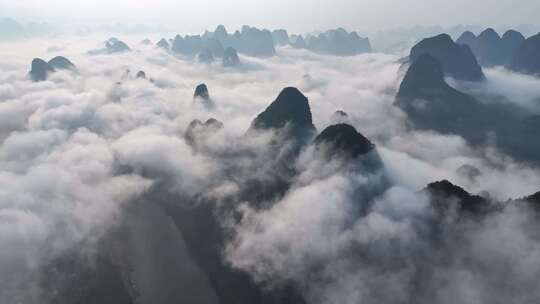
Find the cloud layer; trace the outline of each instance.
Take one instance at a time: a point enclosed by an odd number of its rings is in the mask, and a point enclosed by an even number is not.
[[[296,166],[301,173],[289,193],[269,210],[257,211],[242,205],[243,219],[224,255],[233,266],[250,271],[258,281],[292,280],[300,285],[310,303],[401,303],[408,298],[445,303],[457,295],[462,303],[510,301],[510,295],[522,295],[521,303],[539,299],[532,284],[539,273],[538,239],[529,233],[538,225],[517,208],[483,222],[443,226],[445,238],[439,248],[427,241],[426,232],[433,216],[427,211],[425,198],[415,192],[430,182],[447,178],[475,193],[486,192],[500,200],[528,195],[540,190],[540,171],[498,153],[494,148],[472,149],[462,138],[426,132],[411,132],[405,126],[406,116],[393,105],[399,66],[394,56],[373,53],[348,58],[326,56],[280,47],[277,56],[269,59],[241,58],[242,66],[235,68],[199,64],[192,58],[180,58],[137,42],[142,39],[127,41],[135,51],[126,54],[89,56],[87,50],[98,48],[107,37],[88,36],[6,43],[0,52],[0,179],[3,185],[0,195],[0,247],[7,249],[0,252],[0,302],[29,301],[36,296],[27,285],[42,265],[82,243],[93,244],[119,223],[125,206],[137,200],[156,184],[165,182],[173,194],[190,197],[202,193],[219,198],[229,198],[257,167],[272,169],[264,153],[264,145],[273,133],[245,143],[241,137],[254,119],[277,95],[284,86],[297,86],[309,97],[315,125],[320,131],[330,124],[335,110],[347,111],[349,122],[376,144],[385,166],[383,173],[394,185],[374,202],[375,210],[365,217],[352,217],[350,212],[358,208],[358,190],[380,185],[380,175],[345,169],[335,162],[326,163],[312,150],[303,151]],[[491,70],[485,87],[470,89],[506,95],[521,106],[534,110],[537,93],[534,79]],[[64,55],[77,65],[79,73],[57,72],[46,82],[32,83],[26,75],[33,57],[51,57]],[[198,154],[182,138],[192,119],[205,120],[212,117],[224,122],[224,129],[206,140],[206,151]],[[195,85],[205,82],[217,107],[209,109],[192,100]],[[458,173],[463,164],[475,166],[482,173],[474,178]],[[144,70],[155,82],[135,78],[136,71]],[[422,272],[433,280],[424,288],[415,287],[415,280],[425,283]],[[233,178],[226,172],[232,162],[239,170]],[[495,299],[497,287],[513,292]],[[260,157],[243,158],[244,152]]]

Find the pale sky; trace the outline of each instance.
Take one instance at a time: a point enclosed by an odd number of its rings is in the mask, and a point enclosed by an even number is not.
[[[16,19],[43,21],[54,23],[111,23],[161,25],[187,30],[199,31],[205,29],[212,29],[218,24],[224,24],[232,28],[237,28],[243,24],[272,28],[286,28],[293,32],[299,32],[343,26],[349,29],[371,30],[405,27],[416,25],[438,25],[447,26],[461,24],[474,24],[494,26],[503,25],[538,24],[538,14],[540,10],[540,0],[399,0],[257,0],[107,0],[0,0],[0,17],[12,17]]]

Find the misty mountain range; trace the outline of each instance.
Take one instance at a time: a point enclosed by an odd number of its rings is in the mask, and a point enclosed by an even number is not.
[[[134,44],[125,37],[94,41],[46,60],[36,49],[8,55],[13,64],[1,62],[6,71],[0,81],[0,178],[6,186],[0,193],[0,246],[7,249],[0,256],[0,303],[210,303],[316,304],[329,303],[534,303],[540,300],[536,286],[540,270],[538,227],[540,206],[540,92],[535,90],[540,72],[540,34],[528,37],[512,29],[501,36],[491,28],[476,35],[467,30],[456,41],[445,32],[416,42],[405,59],[374,52],[369,39],[341,28],[303,36],[245,26],[231,34],[222,26],[200,35],[182,35]],[[508,80],[499,86],[495,79]]]

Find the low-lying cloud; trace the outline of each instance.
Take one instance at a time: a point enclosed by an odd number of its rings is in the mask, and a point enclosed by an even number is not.
[[[405,114],[393,106],[399,66],[396,56],[368,54],[351,57],[324,56],[285,47],[277,50],[278,55],[265,60],[241,56],[242,66],[234,68],[200,64],[193,58],[178,57],[134,41],[127,41],[135,51],[116,55],[88,56],[87,51],[100,46],[107,37],[83,37],[68,37],[7,43],[0,52],[0,179],[3,185],[0,195],[0,248],[7,248],[0,253],[0,302],[30,302],[37,298],[26,285],[42,265],[74,247],[100,238],[119,222],[124,208],[158,183],[166,182],[171,193],[191,197],[203,192],[217,198],[231,197],[256,168],[272,169],[264,153],[264,145],[273,135],[269,133],[250,142],[242,137],[255,116],[273,100],[284,86],[298,86],[309,98],[315,124],[320,132],[331,123],[335,110],[345,111],[351,124],[375,143],[385,165],[384,174],[394,185],[372,203],[374,207],[366,217],[351,217],[358,204],[357,189],[380,184],[380,176],[343,169],[338,163],[325,163],[311,150],[303,151],[297,165],[301,173],[290,191],[269,210],[258,211],[241,204],[243,219],[234,229],[236,233],[223,256],[236,267],[249,271],[258,281],[291,280],[298,284],[310,303],[402,303],[407,301],[446,303],[451,299],[463,303],[512,301],[511,296],[519,296],[518,302],[534,302],[540,298],[533,285],[539,274],[538,239],[531,233],[539,228],[527,213],[516,207],[480,223],[468,222],[455,226],[442,224],[444,239],[435,247],[426,235],[432,219],[425,197],[416,192],[434,180],[449,179],[475,193],[486,192],[500,200],[528,195],[540,190],[540,171],[502,155],[492,147],[472,148],[460,137],[407,130]],[[500,70],[487,70],[488,83],[480,89],[507,96],[521,106],[534,110],[536,79],[510,74]],[[47,82],[33,83],[26,77],[33,57],[51,58],[51,47],[56,47],[78,67],[78,73],[55,72]],[[216,118],[224,123],[224,129],[206,140],[203,151],[194,151],[182,137],[192,119]],[[204,81],[216,106],[210,110],[192,100],[194,87]],[[482,173],[473,180],[457,172],[464,165],[474,165]],[[232,162],[239,171],[232,177],[226,172]],[[144,70],[149,80],[134,78],[138,70]]]

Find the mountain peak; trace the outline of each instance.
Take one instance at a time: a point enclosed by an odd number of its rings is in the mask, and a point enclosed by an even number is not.
[[[410,92],[416,91],[417,89],[432,88],[443,88],[447,87],[444,77],[443,66],[438,60],[429,54],[423,54],[416,60],[415,60],[409,68],[400,86],[400,89],[398,95],[406,95]]]
[[[69,60],[66,58],[62,56],[56,56],[47,63],[54,69],[61,70],[75,70],[76,68],[74,64]]]
[[[209,92],[206,84],[202,83],[204,84],[199,84],[196,88],[194,94],[194,98],[201,98],[204,100],[209,100],[210,98]]]
[[[489,209],[489,201],[481,196],[471,194],[462,188],[453,184],[447,180],[443,180],[429,184],[424,190],[424,192],[429,194],[432,198],[436,208],[442,211],[449,210],[454,203],[458,208],[459,211],[465,211],[475,213],[480,213]]]
[[[288,124],[290,124],[294,127],[304,127],[310,130],[316,129],[313,125],[311,112],[308,100],[297,88],[291,87],[287,87],[281,91],[276,100],[263,112],[256,117],[251,126],[257,129],[279,129],[284,127]]]
[[[43,60],[39,58],[35,58],[32,60],[31,67],[30,76],[32,80],[36,82],[41,81],[43,81],[47,79],[48,73],[53,72],[55,71],[53,67]]]
[[[540,34],[537,34],[526,39],[516,51],[511,65],[510,66],[511,69],[518,72],[535,75],[540,75],[540,56],[537,55],[540,53]]]
[[[424,54],[428,54],[435,58],[442,64],[444,73],[458,80],[475,81],[485,80],[485,77],[480,66],[470,48],[466,45],[460,45],[454,42],[448,34],[440,34],[440,35],[424,39],[412,48],[409,56],[411,63],[413,63]]]
[[[316,137],[314,142],[317,148],[323,144],[333,153],[343,153],[348,156],[355,157],[366,154],[373,150],[376,147],[368,139],[361,134],[352,126],[348,124],[336,124],[328,127]]]

